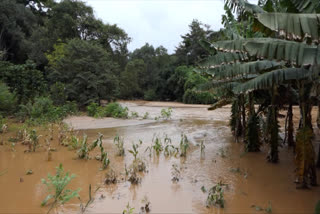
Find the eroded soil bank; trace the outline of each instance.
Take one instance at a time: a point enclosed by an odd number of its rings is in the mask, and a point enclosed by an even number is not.
[[[107,170],[100,170],[101,164],[93,158],[99,153],[98,148],[90,153],[91,160],[76,160],[76,151],[72,151],[65,147],[58,145],[58,130],[54,128],[54,137],[51,145],[58,150],[53,153],[52,161],[46,161],[47,154],[44,147],[39,148],[35,153],[23,153],[27,148],[19,143],[15,147],[16,152],[8,145],[0,146],[0,172],[5,172],[0,178],[0,213],[42,213],[47,211],[49,207],[40,207],[41,202],[47,194],[46,188],[41,182],[41,178],[46,178],[48,173],[54,174],[56,166],[62,163],[65,169],[77,175],[70,185],[71,189],[81,188],[80,196],[84,204],[88,199],[88,186],[92,185],[94,201],[87,209],[86,213],[121,213],[129,202],[137,214],[142,206],[141,200],[146,196],[151,203],[151,213],[262,213],[251,206],[255,205],[265,208],[271,204],[273,213],[313,213],[316,202],[320,199],[320,187],[314,187],[309,190],[296,190],[294,182],[294,176],[293,153],[286,147],[280,148],[280,164],[271,164],[266,162],[267,147],[263,148],[262,152],[244,154],[243,143],[236,143],[230,132],[228,125],[230,107],[221,108],[215,111],[207,111],[204,105],[187,105],[176,103],[148,102],[121,102],[132,111],[136,111],[140,116],[149,111],[149,119],[120,120],[111,118],[97,119],[83,116],[69,118],[64,121],[80,132],[78,135],[87,134],[90,143],[96,139],[99,133],[103,133],[103,145],[109,156],[111,162]],[[179,145],[181,133],[186,134],[191,144],[186,157],[165,157],[162,152],[158,157],[155,153],[150,158],[146,148],[152,144],[152,138],[156,135],[164,139],[165,134],[170,137],[174,145]],[[131,185],[125,178],[125,167],[131,164],[133,157],[127,150],[131,148],[132,142],[137,143],[141,139],[143,143],[139,149],[138,156],[147,163],[147,172],[140,175],[142,179],[141,183],[137,185]],[[207,193],[202,193],[201,186],[208,188],[220,181],[229,185],[225,190],[225,208],[206,208],[205,204]],[[117,134],[124,137],[126,154],[123,158],[116,156],[117,150],[113,143],[113,139]],[[65,213],[79,213],[79,199],[74,199],[70,203],[54,211]],[[117,173],[119,183],[110,185],[104,184],[105,174],[112,169]],[[154,117],[160,116],[161,108],[173,107],[172,119],[155,121]],[[171,171],[173,164],[177,164],[181,170],[181,178],[179,182],[173,184]],[[42,127],[38,131],[43,135],[40,139],[40,143],[44,145],[48,134],[47,127]],[[14,135],[16,130],[12,130],[1,136],[4,142]],[[204,140],[205,150],[202,156],[198,144]],[[295,121],[296,125],[299,117],[297,109],[295,109]],[[25,174],[30,168],[33,172],[32,176]]]

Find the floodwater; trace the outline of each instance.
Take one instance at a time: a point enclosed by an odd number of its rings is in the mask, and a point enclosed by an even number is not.
[[[135,111],[141,116],[148,112],[150,119],[131,119],[125,120],[108,118],[98,119],[82,116],[68,118],[64,121],[78,131],[78,136],[88,135],[89,142],[95,141],[99,133],[103,133],[103,145],[109,156],[111,162],[107,170],[100,170],[101,163],[94,158],[99,152],[99,148],[92,151],[90,160],[76,160],[76,151],[72,151],[65,147],[58,145],[58,132],[56,128],[51,146],[57,149],[53,154],[52,161],[46,161],[47,154],[44,147],[40,148],[34,153],[24,153],[27,147],[18,143],[15,147],[16,152],[8,145],[0,145],[0,213],[46,213],[49,207],[40,207],[41,201],[47,196],[47,189],[41,182],[41,178],[46,178],[48,173],[54,174],[56,166],[62,163],[65,169],[77,175],[75,179],[70,183],[69,188],[74,189],[81,188],[80,196],[82,203],[86,203],[88,199],[88,188],[91,183],[94,201],[87,208],[86,213],[122,213],[128,203],[135,208],[135,213],[139,213],[143,198],[147,197],[151,204],[151,213],[264,213],[264,211],[258,211],[253,205],[265,208],[271,205],[273,213],[313,213],[316,202],[320,199],[320,187],[313,187],[307,190],[296,190],[294,182],[294,176],[293,153],[286,147],[280,148],[280,163],[272,164],[266,162],[267,146],[258,153],[244,153],[242,143],[237,143],[231,134],[228,124],[230,106],[213,111],[207,111],[205,105],[186,105],[177,103],[147,102],[137,101],[135,102],[121,102],[131,111]],[[174,145],[178,146],[182,133],[186,134],[191,144],[186,157],[165,157],[163,153],[158,156],[154,154],[150,155],[144,150],[152,144],[152,138],[156,135],[163,140],[165,135],[171,138]],[[140,174],[142,180],[140,184],[134,185],[124,179],[125,175],[125,167],[131,164],[133,157],[127,150],[131,148],[132,142],[138,143],[141,139],[143,143],[139,148],[138,157],[147,163],[147,172]],[[225,208],[206,208],[206,201],[207,193],[202,192],[201,187],[208,189],[220,181],[228,185],[224,190]],[[74,199],[65,205],[52,211],[60,213],[80,213],[79,200]],[[124,137],[126,154],[123,158],[116,155],[117,151],[113,143],[113,139],[117,134]],[[111,169],[115,171],[119,180],[117,184],[104,185],[105,174]],[[172,107],[172,120],[154,120],[154,117],[159,117],[162,108]],[[180,169],[180,182],[172,182],[172,164],[177,164]],[[40,127],[38,132],[42,134],[39,142],[44,145],[48,134],[47,127]],[[1,135],[2,141],[6,142],[18,130],[9,127],[9,133]],[[198,144],[204,140],[205,149],[202,156]],[[35,173],[31,175],[25,175],[30,168]],[[295,114],[296,122],[299,116]]]

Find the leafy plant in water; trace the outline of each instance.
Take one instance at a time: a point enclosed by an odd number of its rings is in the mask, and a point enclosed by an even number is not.
[[[187,149],[189,148],[189,142],[186,135],[185,134],[181,134],[180,147],[180,156],[185,157],[186,157],[187,153]]]
[[[89,159],[89,152],[93,149],[94,149],[96,145],[93,144],[89,146],[87,142],[87,135],[84,135],[82,140],[81,145],[77,152],[79,160],[80,159]]]
[[[156,153],[158,156],[162,150],[163,152],[163,146],[160,138],[156,137],[152,139],[153,143],[152,148]]]
[[[172,114],[172,108],[170,107],[166,109],[161,109],[161,118],[165,119],[166,120],[170,119]]]
[[[130,207],[130,204],[128,203],[125,210],[124,209],[122,213],[125,214],[133,214],[134,212],[134,208]]]
[[[149,112],[146,112],[143,117],[143,119],[148,119],[149,117]]]
[[[130,118],[138,118],[139,116],[138,112],[132,111],[131,110],[131,114]]]
[[[224,194],[223,186],[225,186],[225,184],[222,184],[221,180],[220,182],[211,188],[210,189],[208,192],[207,200],[206,201],[206,205],[207,207],[219,205],[222,208],[224,208]]]
[[[173,155],[176,156],[179,152],[179,148],[178,148],[173,145],[172,146],[172,142],[171,138],[170,138],[166,135],[165,134],[164,142],[165,146],[164,151],[164,155],[167,156]]]
[[[114,137],[114,143],[116,146],[118,150],[118,155],[120,156],[124,156],[125,154],[124,145],[124,141],[123,137],[119,137],[119,135],[116,135],[115,139]]]
[[[30,152],[35,152],[37,147],[39,146],[39,139],[41,136],[42,135],[37,135],[37,134],[35,129],[34,129],[30,131],[29,136],[30,136],[29,149]]]
[[[69,172],[65,173],[61,163],[56,169],[56,173],[57,174],[53,175],[48,174],[48,180],[42,179],[42,183],[46,185],[50,194],[42,201],[41,206],[45,206],[51,199],[52,201],[51,205],[47,213],[49,213],[52,209],[60,204],[63,204],[76,197],[79,197],[79,193],[80,189],[74,190],[66,189],[67,185],[71,182],[71,180],[75,178],[75,174],[69,175]]]
[[[139,144],[132,143],[132,149],[128,150],[130,154],[131,153],[134,157],[134,160],[138,159],[137,158],[138,152],[139,154],[138,150],[139,146],[143,143],[141,142],[143,141],[139,140]]]

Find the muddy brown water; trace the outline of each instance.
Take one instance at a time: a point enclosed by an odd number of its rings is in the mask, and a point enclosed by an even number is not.
[[[67,118],[65,122],[79,131],[79,135],[87,134],[90,143],[96,138],[98,133],[103,133],[103,145],[108,152],[111,163],[107,170],[100,170],[100,163],[93,158],[99,151],[97,149],[90,153],[92,160],[76,160],[76,151],[71,151],[67,148],[58,145],[57,138],[57,130],[55,129],[52,146],[58,150],[53,153],[53,161],[46,161],[46,153],[44,148],[40,148],[34,153],[23,153],[27,148],[19,143],[15,147],[15,152],[7,145],[0,146],[0,213],[45,213],[49,207],[40,207],[41,202],[47,194],[47,189],[41,182],[41,178],[46,178],[48,173],[54,174],[56,166],[62,163],[65,169],[77,175],[68,188],[73,189],[81,188],[80,197],[84,204],[88,199],[88,186],[92,186],[94,200],[85,213],[121,213],[129,202],[137,214],[143,204],[141,200],[146,196],[151,203],[151,213],[262,213],[251,206],[255,205],[265,208],[271,204],[273,213],[313,213],[316,202],[320,199],[320,187],[314,187],[309,190],[296,190],[294,182],[294,176],[293,153],[286,147],[280,148],[280,160],[279,164],[266,163],[267,147],[262,148],[262,152],[243,154],[243,143],[236,143],[228,126],[230,107],[226,107],[213,111],[207,111],[204,105],[187,105],[176,103],[148,102],[121,102],[132,111],[136,111],[140,116],[149,111],[150,118],[146,120],[138,119],[125,120],[108,118],[96,119],[84,116]],[[191,144],[186,158],[178,157],[165,157],[162,152],[159,156],[152,154],[151,158],[144,150],[151,145],[153,136],[157,135],[163,139],[165,135],[169,136],[175,145],[179,144],[181,132],[186,134]],[[127,151],[133,142],[137,143],[139,139],[143,141],[138,156],[146,162],[148,172],[141,174],[142,180],[139,185],[132,185],[124,179],[125,166],[129,166],[133,159],[132,155]],[[225,208],[206,208],[205,203],[207,194],[202,192],[201,187],[208,188],[220,181],[229,185],[224,191],[225,201]],[[112,142],[117,133],[125,138],[126,157],[115,156],[117,151]],[[79,213],[79,199],[73,199],[69,203],[52,211],[62,213]],[[160,116],[161,108],[173,107],[172,119],[165,121],[157,121],[152,118]],[[119,180],[118,184],[105,185],[104,180],[106,172],[111,169],[115,170]],[[172,164],[177,164],[181,169],[181,180],[175,184],[171,180],[171,174]],[[48,133],[46,127],[40,127],[39,131],[43,136],[39,139],[42,145]],[[15,129],[1,136],[3,141],[14,135]],[[205,145],[205,150],[202,156],[198,145],[202,140]],[[33,171],[33,175],[25,175],[29,168]],[[295,122],[299,118],[295,109]],[[233,170],[239,168],[240,172]]]

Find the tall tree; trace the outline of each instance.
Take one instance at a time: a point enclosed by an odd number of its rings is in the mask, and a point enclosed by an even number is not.
[[[201,40],[210,40],[210,36],[212,32],[212,30],[210,30],[210,26],[203,24],[199,21],[197,20],[193,20],[191,24],[189,26],[190,32],[186,34],[181,36],[182,40],[182,41],[176,49],[175,53],[177,57],[177,63],[180,65],[194,65],[200,60],[208,56],[208,52],[204,49],[200,43]]]

